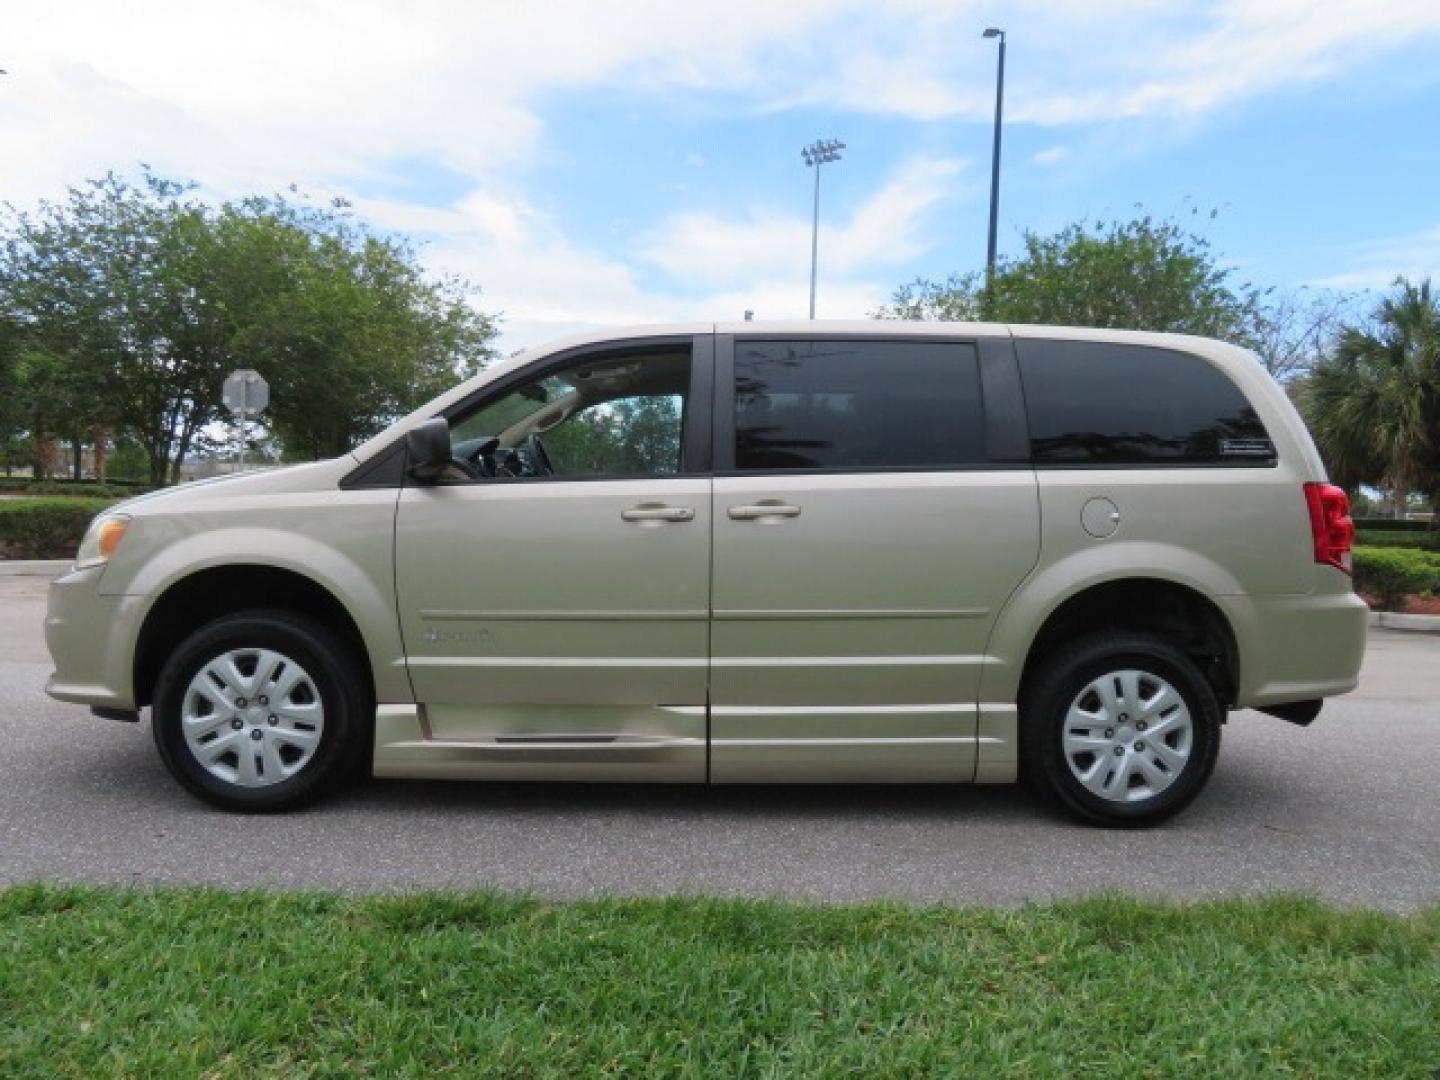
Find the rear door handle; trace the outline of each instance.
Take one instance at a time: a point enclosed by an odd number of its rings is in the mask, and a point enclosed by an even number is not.
[[[793,518],[801,515],[801,507],[777,502],[771,503],[763,503],[732,506],[727,509],[727,514],[730,519],[739,521],[754,520],[772,517]]]
[[[620,515],[623,520],[629,522],[689,522],[695,518],[695,510],[690,507],[680,507],[641,505],[622,510]]]

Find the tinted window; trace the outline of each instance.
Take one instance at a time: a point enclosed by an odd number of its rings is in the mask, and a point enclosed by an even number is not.
[[[742,470],[795,469],[842,469],[964,466],[985,460],[978,369],[974,347],[962,344],[871,341],[736,341],[735,348],[736,467]]]
[[[1238,465],[1270,464],[1275,451],[1260,420],[1240,390],[1226,375],[1199,357],[1168,350],[1093,342],[1019,341],[1017,347],[1029,420],[1032,458],[1038,463],[1162,464],[1166,463]]]

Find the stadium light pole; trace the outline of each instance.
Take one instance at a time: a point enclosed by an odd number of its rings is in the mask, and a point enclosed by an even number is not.
[[[1001,150],[1006,38],[1005,30],[995,27],[985,28],[982,36],[986,39],[999,38],[992,162],[992,169],[986,271],[987,285],[993,277],[997,251],[998,206]]]
[[[845,143],[832,139],[817,141],[802,149],[802,156],[807,167],[815,168],[814,198],[812,220],[812,241],[809,310],[809,319],[815,320],[818,265],[818,218],[821,165],[841,160],[840,150],[845,149]]]

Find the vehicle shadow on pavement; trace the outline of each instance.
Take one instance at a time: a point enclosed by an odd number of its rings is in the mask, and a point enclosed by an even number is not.
[[[357,783],[326,805],[342,804],[348,809],[384,813],[420,813],[429,816],[484,816],[515,813],[541,815],[651,814],[666,819],[687,818],[825,820],[839,821],[882,818],[954,823],[959,820],[987,826],[1069,826],[1093,831],[1022,783],[994,785],[952,784],[717,785],[375,780]],[[1318,778],[1309,781],[1260,757],[1231,756],[1217,771],[1198,800],[1170,822],[1158,823],[1161,829],[1180,822],[1208,827],[1259,824],[1288,807],[1331,798]]]
[[[463,816],[508,813],[571,815],[622,814],[652,814],[670,819],[681,817],[771,817],[801,820],[891,817],[951,819],[960,816],[980,821],[1027,820],[1052,813],[1022,785],[751,785],[611,784],[371,780],[347,790],[336,801],[350,808],[364,807],[374,812],[411,812]]]
[[[952,820],[958,816],[979,821],[1065,820],[1022,785],[925,784],[921,785],[770,785],[634,784],[365,779],[301,812],[321,816],[334,811],[380,816],[395,814],[474,817],[519,813],[540,815],[652,814],[672,819],[682,817],[779,817],[795,819],[899,818]],[[141,739],[113,737],[94,759],[81,755],[69,758],[69,786],[103,789],[107,796],[159,808],[201,806],[168,776],[156,755],[147,727]],[[117,728],[115,736],[133,733]]]
[[[886,820],[968,822],[989,827],[1081,825],[1021,784],[999,785],[938,784],[896,785],[705,785],[393,780],[366,778],[300,813],[320,818],[332,815],[486,820],[497,816],[564,817],[652,816],[669,821],[680,819],[826,821]],[[68,778],[51,777],[72,792],[87,788],[128,805],[162,811],[207,810],[166,775],[146,731],[144,739],[111,738],[93,760],[84,755],[69,757]],[[1307,804],[1324,792],[1295,789],[1296,774],[1269,767],[1263,758],[1233,756],[1217,772],[1207,792],[1177,820],[1189,824],[1223,825],[1274,817],[1294,799]]]

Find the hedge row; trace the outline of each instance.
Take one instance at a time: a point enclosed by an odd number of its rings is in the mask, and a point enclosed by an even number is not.
[[[58,476],[38,478],[30,475],[7,475],[0,472],[0,486],[15,485],[19,486],[39,484],[60,486],[94,484],[98,481],[88,479],[77,479],[67,476]],[[108,476],[98,483],[129,488],[147,486],[147,481],[139,478],[116,476]]]
[[[1357,546],[1352,555],[1356,590],[1376,597],[1384,610],[1399,610],[1406,596],[1414,594],[1440,595],[1440,554],[1416,549],[1393,547],[1367,548]]]
[[[1354,521],[1357,529],[1362,530],[1394,532],[1424,532],[1432,528],[1432,524],[1427,521],[1387,518],[1362,518],[1356,517]]]
[[[27,477],[0,477],[0,492],[14,492],[29,496],[53,496],[121,499],[154,490],[142,484],[107,481],[103,483],[59,480],[37,480]]]
[[[1423,549],[1440,552],[1440,530],[1427,530],[1423,532],[1405,531],[1401,532],[1383,531],[1361,528],[1356,531],[1356,544],[1377,547]]]
[[[89,522],[96,514],[114,504],[114,498],[72,498],[47,497],[0,500],[0,557],[24,559],[59,559],[73,557]]]

